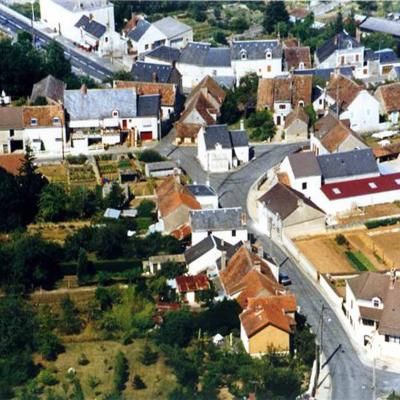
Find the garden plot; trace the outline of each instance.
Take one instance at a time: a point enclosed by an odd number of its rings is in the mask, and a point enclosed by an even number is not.
[[[97,185],[96,178],[93,168],[91,164],[84,164],[80,165],[68,165],[68,171],[70,188],[80,186],[84,186],[88,188],[93,188]]]
[[[64,164],[60,164],[58,165],[45,165],[38,167],[38,171],[44,175],[51,183],[58,183],[67,186],[68,180],[67,173],[67,169],[65,165]]]

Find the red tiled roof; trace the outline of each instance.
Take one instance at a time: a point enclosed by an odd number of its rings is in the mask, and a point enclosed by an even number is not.
[[[0,168],[4,169],[11,174],[15,175],[19,175],[19,171],[24,161],[24,155],[22,154],[6,154],[4,155],[0,155]]]
[[[182,240],[187,237],[191,234],[191,228],[189,224],[185,224],[172,231],[170,235],[177,239],[178,240]]]
[[[188,275],[177,276],[175,279],[177,284],[177,288],[180,293],[201,291],[209,289],[209,284],[208,279],[206,275],[199,274],[194,276]]]
[[[377,177],[334,183],[322,185],[321,190],[326,195],[329,200],[334,200],[365,195],[370,195],[376,193],[386,192],[396,190],[400,190],[400,173],[394,173],[396,174],[382,175]]]

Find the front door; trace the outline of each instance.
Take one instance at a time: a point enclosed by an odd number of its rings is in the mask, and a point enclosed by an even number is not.
[[[126,130],[127,128],[127,121],[128,120],[124,119],[122,121],[122,129]]]

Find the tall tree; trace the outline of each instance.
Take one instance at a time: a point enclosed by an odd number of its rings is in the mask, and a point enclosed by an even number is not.
[[[71,65],[70,61],[65,58],[64,50],[62,48],[58,43],[53,40],[50,42],[46,48],[46,56],[47,72],[57,78],[62,80],[71,74]]]
[[[45,221],[50,221],[54,222],[59,221],[65,218],[67,201],[67,195],[64,188],[61,184],[50,183],[41,190],[39,201],[39,212],[38,216]]]
[[[121,187],[118,182],[113,182],[111,186],[111,189],[105,200],[106,206],[110,208],[114,208],[118,209],[122,208],[126,201],[124,193]]]
[[[266,7],[265,11],[264,16],[263,24],[265,32],[269,33],[273,33],[276,29],[276,25],[281,22],[288,24],[289,22],[289,15],[286,9],[285,1],[270,1]]]
[[[61,333],[68,335],[72,334],[76,334],[80,332],[82,326],[82,322],[79,317],[77,311],[73,302],[68,296],[62,299],[60,304],[61,310],[61,314],[59,320],[58,328]]]
[[[21,210],[27,205],[23,205],[21,200],[18,183],[15,177],[7,172],[2,168],[0,168],[0,205],[1,203],[0,212],[0,231],[9,231],[14,229],[21,225],[22,221],[21,214]]]

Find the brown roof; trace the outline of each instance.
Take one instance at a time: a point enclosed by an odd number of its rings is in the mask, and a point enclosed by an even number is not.
[[[216,122],[215,118],[210,113],[217,114],[217,112],[214,108],[212,104],[208,101],[202,92],[198,92],[195,96],[181,115],[179,122],[185,122],[185,119],[195,110],[200,114],[206,125],[210,125]]]
[[[282,296],[273,296],[255,299],[250,299],[247,309],[240,314],[241,323],[248,337],[250,337],[270,325],[272,325],[288,333],[293,333],[292,326],[295,326],[295,321],[285,313],[289,312],[284,307],[287,303],[292,309],[296,302],[294,295],[284,295]],[[281,299],[284,297],[289,297],[286,299]]]
[[[299,46],[299,42],[297,38],[288,38],[284,40],[284,46],[287,47],[297,47]]]
[[[156,191],[157,197],[161,197],[171,192],[180,190],[183,191],[184,187],[180,184],[179,179],[179,178],[174,176],[170,176],[165,179],[157,186]]]
[[[359,308],[360,314],[363,319],[366,319],[375,321],[379,321],[381,318],[383,310],[381,309],[365,307],[360,306]]]
[[[188,237],[191,233],[191,228],[189,223],[186,223],[177,228],[169,234],[178,240],[182,240]]]
[[[299,68],[301,62],[303,63],[303,67],[307,69],[312,67],[311,61],[310,48],[308,47],[288,47],[284,49],[284,55],[286,64],[288,70],[295,69]]]
[[[400,111],[400,82],[385,85],[378,87],[375,93],[376,97],[379,99],[385,113],[389,113],[395,111]]]
[[[40,127],[58,125],[64,124],[64,113],[61,105],[49,105],[45,106],[31,106],[23,107],[23,122],[25,127],[32,127],[31,120],[33,118],[37,119],[37,124],[33,127]],[[53,123],[53,118],[58,118],[60,122],[56,124]]]
[[[391,156],[400,154],[400,143],[395,143],[382,147],[377,147],[373,148],[373,152],[375,157],[378,158],[378,157]]]
[[[365,88],[352,80],[342,75],[338,74],[332,74],[330,80],[326,89],[326,93],[338,104],[341,110],[345,110],[352,102],[356,97],[360,91]]]
[[[287,116],[285,122],[285,128],[288,128],[291,124],[297,120],[300,120],[303,121],[307,126],[309,121],[309,117],[308,115],[305,111],[303,107],[299,106],[298,106],[290,112]]]
[[[226,94],[224,90],[220,87],[216,81],[207,75],[200,81],[198,85],[194,87],[188,97],[188,101],[201,90],[205,96],[210,95],[221,104],[222,104],[225,98]]]
[[[273,106],[274,102],[290,102],[293,108],[297,107],[300,101],[303,101],[305,106],[311,103],[312,89],[312,75],[295,75],[293,76],[279,76],[272,79],[268,78],[259,80],[257,103],[257,110],[264,110],[266,106],[271,109]]]
[[[295,8],[291,10],[290,9],[289,14],[297,19],[303,19],[309,15],[310,14],[310,10],[306,8]]]
[[[145,82],[128,81],[114,81],[113,84],[114,88],[135,88],[138,95],[142,95],[159,94],[160,96],[162,106],[174,106],[176,101],[176,85],[172,83]]]
[[[314,130],[314,135],[318,138],[320,139],[339,123],[339,120],[331,113],[327,113],[326,115],[321,118],[315,123]]]
[[[24,161],[24,155],[22,154],[3,154],[5,155],[0,155],[0,168],[4,169],[11,174],[15,175],[19,175],[19,171]]]
[[[0,130],[17,129],[23,129],[24,125],[23,124],[23,107],[0,107]]]
[[[277,183],[267,192],[261,197],[260,197],[258,201],[264,204],[271,212],[279,214],[280,217],[283,221],[303,204],[308,206],[324,214],[322,210],[309,199],[301,193],[290,187],[282,184],[281,183]]]
[[[301,177],[316,176],[321,176],[321,170],[315,154],[310,151],[301,152],[290,154],[288,157],[289,162],[294,175],[297,178]]]
[[[196,275],[183,275],[175,277],[177,288],[179,293],[192,292],[201,291],[209,289],[209,284],[207,276],[202,274]]]
[[[175,125],[176,133],[176,137],[179,138],[185,138],[196,139],[201,128],[201,125],[199,124],[176,122]]]

